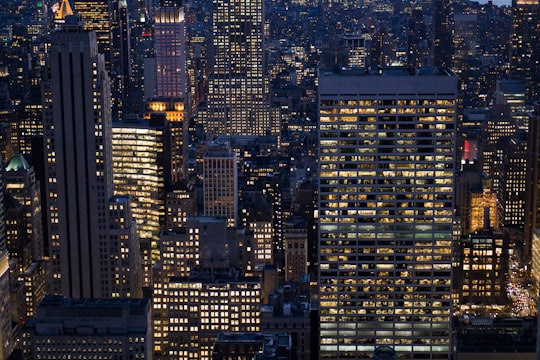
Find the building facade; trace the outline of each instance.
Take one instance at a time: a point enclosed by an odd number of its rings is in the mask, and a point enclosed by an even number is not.
[[[209,216],[218,216],[227,218],[227,225],[233,227],[237,225],[238,211],[238,182],[237,159],[237,154],[226,146],[216,146],[210,148],[205,154],[203,160],[203,169],[204,215]]]
[[[187,75],[185,26],[184,15],[184,9],[174,6],[157,8],[155,14],[155,43],[154,48],[156,60],[156,64],[157,96],[178,99],[185,99],[187,94]]]
[[[233,135],[266,135],[271,129],[268,95],[268,86],[263,67],[263,13],[263,0],[219,0],[213,2],[212,19],[212,39],[214,55],[213,70],[209,76],[207,121],[204,126],[205,133],[212,139],[222,134]]]
[[[22,349],[24,358],[35,359],[50,357],[57,358],[72,356],[75,352],[79,359],[152,359],[151,353],[152,331],[150,320],[150,299],[72,299],[59,296],[46,296],[38,307],[37,315],[28,321],[22,331]]]
[[[113,193],[111,150],[111,130],[109,82],[103,56],[99,55],[95,33],[83,29],[80,17],[67,17],[63,27],[51,35],[50,63],[47,78],[44,82],[44,99],[46,106],[44,117],[46,164],[46,189],[48,197],[48,228],[52,275],[51,284],[53,293],[74,297],[107,297],[111,295],[102,292],[102,285],[110,282],[101,265],[101,256],[107,253],[108,215],[107,210],[108,202]]]
[[[413,358],[444,359],[448,358],[451,309],[451,285],[454,172],[457,78],[445,68],[392,68],[371,72],[344,71],[338,74],[321,72],[319,79],[319,234],[320,358],[359,359],[369,357],[377,346],[391,345],[399,355]]]

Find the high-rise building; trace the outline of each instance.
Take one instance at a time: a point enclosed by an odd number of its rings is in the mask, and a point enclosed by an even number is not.
[[[482,170],[487,176],[493,180],[492,185],[492,191],[497,192],[500,187],[500,178],[499,174],[504,154],[506,152],[502,146],[507,140],[515,135],[517,128],[512,118],[511,109],[508,105],[494,105],[489,115],[483,126],[482,159]]]
[[[132,103],[127,99],[132,89],[132,74],[131,35],[131,30],[129,17],[129,13],[126,0],[117,0],[112,2],[111,9],[111,31],[112,37],[111,41],[112,45],[111,50],[111,85],[113,92],[113,107],[112,111],[114,119],[123,119],[126,113],[138,113],[128,106]]]
[[[512,26],[511,43],[510,66],[510,74],[513,79],[519,79],[525,82],[527,101],[531,103],[539,99],[540,91],[540,31],[538,25],[540,18],[540,4],[538,0],[512,0]]]
[[[500,187],[498,194],[498,203],[500,207],[500,218],[502,223],[505,228],[512,228],[523,229],[527,226],[526,222],[527,218],[526,213],[529,196],[531,190],[529,181],[528,164],[528,142],[527,135],[523,132],[518,132],[514,138],[506,139],[501,146],[505,149],[505,153],[500,164],[500,171],[498,171]]]
[[[34,168],[29,165],[22,154],[15,154],[10,160],[5,169],[4,178],[6,191],[16,202],[22,206],[24,215],[23,222],[24,234],[20,235],[29,242],[30,257],[29,260],[36,261],[42,260],[43,256],[43,238],[41,208],[41,197],[39,181],[36,180]]]
[[[219,216],[227,218],[228,226],[234,227],[237,223],[238,211],[238,185],[237,162],[237,154],[226,146],[218,146],[210,147],[204,156],[203,161],[203,171],[204,215],[209,216]]]
[[[347,66],[354,68],[362,68],[367,64],[366,59],[368,51],[366,50],[370,47],[366,45],[367,40],[365,35],[361,34],[348,34],[340,36],[340,42],[347,52]]]
[[[108,71],[111,59],[111,47],[112,37],[111,28],[112,24],[111,17],[111,0],[76,0],[74,3],[73,12],[82,16],[84,23],[84,29],[90,31],[95,31],[98,47],[98,53],[103,54],[105,58],[105,64]]]
[[[434,14],[433,23],[434,28],[433,51],[433,64],[436,66],[441,66],[448,67],[452,66],[453,49],[452,36],[452,9],[450,5],[450,0],[434,0]]]
[[[171,278],[164,293],[168,301],[166,305],[168,328],[168,346],[167,352],[170,358],[179,359],[191,359],[195,357],[202,360],[212,360],[212,347],[220,331],[231,331],[235,332],[244,331],[260,331],[261,285],[259,277],[245,277],[232,273],[212,273],[193,274],[189,277],[177,277]]]
[[[488,228],[484,228],[476,231],[461,239],[458,245],[461,268],[456,269],[454,276],[454,287],[459,295],[459,303],[461,310],[475,311],[474,304],[488,306],[497,304],[502,305],[506,304],[506,275],[508,271],[509,246],[503,235],[502,231]]]
[[[154,51],[156,60],[157,82],[157,96],[162,97],[187,100],[187,75],[186,44],[184,11],[183,7],[172,6],[156,8],[155,15],[155,40]]]
[[[136,230],[136,223],[132,216],[131,207],[131,200],[129,196],[115,196],[110,199],[109,206],[110,250],[106,257],[111,259],[111,261],[103,265],[108,267],[110,279],[115,279],[111,282],[110,289],[106,291],[111,297],[122,298],[142,298],[142,294],[143,280],[139,240]]]
[[[103,55],[99,55],[95,32],[83,30],[80,16],[66,17],[66,23],[51,35],[50,63],[44,87],[44,128],[47,165],[46,170],[46,191],[48,198],[48,229],[52,276],[51,292],[76,298],[85,297],[107,297],[112,295],[101,291],[115,279],[109,279],[102,263],[110,260],[102,257],[109,253],[107,207],[113,192],[111,151],[111,125],[109,95],[109,83]]]
[[[208,98],[207,97],[208,112],[204,130],[208,137],[214,138],[222,134],[233,135],[265,135],[272,130],[269,110],[268,91],[268,86],[263,67],[263,13],[263,0],[219,0],[213,2],[212,19],[212,35],[214,59],[213,68],[209,77]]]
[[[477,230],[491,227],[498,230],[500,226],[498,212],[497,195],[488,189],[484,189],[480,192],[469,192],[468,197],[469,201],[467,219],[467,233],[472,233]],[[485,211],[489,211],[489,217],[485,216]]]
[[[69,357],[75,354],[82,359],[93,359],[100,358],[124,360],[131,359],[152,359],[152,329],[150,319],[150,299],[123,298],[115,299],[74,299],[50,295],[45,297],[38,306],[37,315],[26,323],[22,331],[22,350],[24,359],[37,359],[46,357],[59,358]]]
[[[169,171],[166,151],[169,147],[166,141],[166,126],[165,122],[148,121],[141,119],[126,119],[121,122],[114,122],[112,128],[112,150],[114,191],[116,195],[131,196],[131,213],[137,224],[137,234],[143,250],[149,249],[150,253],[142,256],[144,279],[143,286],[151,286],[151,267],[159,258],[159,234],[165,223],[165,188]]]
[[[294,221],[288,221],[285,225],[284,237],[285,247],[285,281],[300,281],[301,278],[307,274],[308,254],[308,239],[307,235],[306,222],[302,220],[298,220]]]
[[[9,255],[6,240],[6,225],[4,207],[4,189],[3,178],[0,176],[0,359],[9,358],[16,344],[13,335],[11,311],[10,292],[10,282]]]
[[[188,216],[197,216],[197,208],[196,191],[192,183],[182,182],[177,184],[174,189],[167,194],[165,202],[166,210],[166,229],[177,229],[185,226]]]
[[[527,103],[525,82],[522,80],[515,80],[501,79],[496,81],[495,104],[498,105],[505,105],[510,107],[511,115],[514,123],[517,129],[522,129],[529,132],[529,115],[532,111],[532,105]]]
[[[145,109],[144,118],[156,121],[164,121],[168,129],[166,142],[171,144],[169,149],[168,147],[166,156],[170,161],[170,173],[166,182],[172,186],[176,184],[182,179],[187,178],[187,154],[188,150],[187,131],[188,118],[186,115],[186,107],[183,99],[173,98],[152,98],[145,101]]]
[[[448,358],[451,312],[451,284],[455,139],[457,78],[445,68],[429,67],[416,69],[390,68],[372,72],[343,71],[338,73],[320,71],[319,84],[319,234],[320,358],[361,359],[368,358],[378,346],[390,346],[403,357],[434,359]]]

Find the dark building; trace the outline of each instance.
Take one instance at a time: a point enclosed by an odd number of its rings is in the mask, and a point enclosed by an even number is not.
[[[452,325],[452,333],[453,351],[452,358],[455,360],[490,360],[495,358],[499,359],[516,360],[535,360],[537,329],[537,317],[513,318],[479,317],[464,315],[466,316],[453,318]]]
[[[540,26],[538,26],[540,19],[540,5],[538,0],[512,0],[512,23],[511,46],[510,69],[512,78],[524,80],[526,88],[526,99],[530,102],[537,101],[540,93]]]
[[[223,332],[218,334],[217,338],[212,351],[212,360],[245,359],[267,360],[274,359],[284,360],[295,359],[291,351],[291,341],[290,337],[287,333],[271,334],[252,332]]]
[[[453,50],[452,45],[451,16],[452,16],[450,2],[449,0],[434,0],[434,34],[433,51],[434,59],[433,64],[436,66],[448,67],[452,65]]]

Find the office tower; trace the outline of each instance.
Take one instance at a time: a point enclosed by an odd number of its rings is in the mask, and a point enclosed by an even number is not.
[[[225,218],[203,217],[187,217],[186,226],[180,229],[163,231],[160,237],[160,247],[161,259],[153,268],[153,312],[154,346],[155,355],[159,358],[166,357],[168,340],[168,327],[176,323],[169,323],[167,311],[171,293],[166,292],[173,277],[188,277],[200,269],[210,269],[210,271],[221,271],[229,268],[229,249],[235,249],[229,243]]]
[[[531,233],[530,253],[531,273],[536,285],[540,284],[540,205],[540,176],[539,178],[540,168],[540,105],[536,104],[534,112],[531,116],[530,123],[529,147],[530,155],[530,176],[529,180],[532,185],[529,196],[528,205],[526,213],[529,218],[528,220],[530,225]]]
[[[363,68],[366,64],[366,59],[368,51],[369,46],[366,46],[366,36],[359,34],[348,34],[340,36],[340,40],[341,46],[346,48],[347,54],[347,66],[353,68]]]
[[[209,83],[207,99],[208,112],[204,130],[207,136],[212,139],[222,134],[233,135],[265,135],[272,129],[269,112],[268,93],[268,86],[263,67],[263,12],[263,0],[219,0],[213,2],[212,19],[212,38],[214,58],[213,69],[209,77]]]
[[[451,283],[455,139],[456,135],[456,76],[444,68],[427,67],[417,69],[391,68],[370,72],[343,71],[338,73],[320,71],[319,84],[319,234],[320,358],[361,359],[369,357],[377,346],[390,345],[401,356],[415,358],[446,359],[449,352],[451,305]]]
[[[488,189],[484,189],[480,192],[469,192],[468,197],[469,198],[468,221],[467,234],[472,233],[478,230],[484,229],[488,225],[489,225],[494,229],[499,229],[500,226],[499,221],[498,211],[497,194],[492,192]],[[489,211],[489,218],[485,218],[485,211]],[[486,225],[486,220],[490,223]]]
[[[0,339],[1,343],[0,348],[0,358],[7,359],[10,355],[15,347],[15,340],[12,335],[13,334],[11,314],[10,289],[8,256],[8,251],[4,243],[0,245],[0,323]]]
[[[370,66],[374,68],[387,66],[390,63],[389,48],[390,35],[385,27],[379,29],[373,34],[370,51]]]
[[[42,226],[40,185],[35,176],[34,168],[29,165],[22,154],[15,154],[10,160],[5,169],[4,178],[6,193],[10,195],[16,203],[22,207],[23,215],[23,233],[20,240],[25,239],[29,245],[29,261],[38,261],[43,259],[43,237]],[[26,271],[26,267],[21,270]]]
[[[307,274],[308,252],[308,244],[306,222],[302,220],[286,221],[284,234],[285,250],[285,281],[299,281],[303,276]]]
[[[459,311],[480,311],[482,306],[503,305],[507,304],[506,286],[509,258],[509,245],[502,232],[489,227],[489,221],[487,226],[464,237],[460,240],[458,245],[461,267],[454,270],[454,287],[459,293]]]
[[[528,152],[527,148],[528,144],[527,136],[524,132],[519,132],[513,137],[502,142],[502,148],[505,149],[498,173],[500,177],[499,183],[500,187],[498,194],[498,198],[500,209],[500,216],[502,224],[506,228],[515,228],[524,229],[526,217],[526,204],[530,190],[528,179]]]
[[[19,117],[15,110],[11,109],[6,110],[0,110],[0,159],[6,163],[16,151],[17,137],[17,133],[16,129],[13,129],[13,124],[17,124]]]
[[[525,81],[526,97],[527,102],[532,103],[537,100],[540,94],[540,33],[538,29],[538,23],[540,20],[540,5],[538,0],[512,0],[512,25],[510,59],[510,74],[512,79],[517,79]]]
[[[474,57],[477,55],[478,37],[478,14],[454,14],[453,18],[454,20],[454,37],[453,42],[455,50],[454,58],[463,60],[470,57]]]
[[[434,15],[433,22],[434,26],[433,53],[433,65],[438,66],[448,67],[452,66],[453,49],[452,38],[452,9],[450,5],[450,0],[434,0]]]
[[[179,182],[173,190],[167,193],[165,202],[166,210],[166,229],[177,229],[185,226],[188,216],[197,216],[197,204],[195,187],[191,183],[185,182]]]
[[[216,145],[209,148],[205,154],[203,160],[203,169],[204,215],[209,216],[219,216],[227,218],[227,226],[233,227],[237,225],[238,207],[238,185],[237,162],[237,154],[227,146],[223,145]]]
[[[111,150],[111,127],[109,93],[109,81],[105,67],[103,55],[98,54],[95,32],[83,30],[80,16],[66,17],[66,23],[58,30],[51,34],[50,62],[46,81],[44,81],[44,99],[46,106],[44,110],[44,129],[47,166],[45,170],[47,182],[46,191],[48,198],[48,229],[52,276],[51,292],[76,298],[87,297],[107,297],[111,295],[102,291],[102,285],[109,285],[113,279],[107,278],[102,262],[111,261],[101,257],[109,252],[107,208],[113,192]]]
[[[25,155],[32,164],[38,161],[32,158],[38,155],[32,153],[32,142],[34,138],[38,138],[43,136],[42,106],[43,107],[41,96],[41,79],[37,79],[42,74],[36,71],[30,76],[32,76],[29,94],[27,96],[24,100],[22,113],[18,125],[18,142],[17,147],[19,152]]]
[[[155,40],[154,51],[156,60],[157,82],[157,97],[187,100],[187,81],[186,48],[185,23],[184,16],[184,7],[171,6],[169,7],[161,7],[155,10]]]
[[[95,31],[98,48],[98,53],[103,54],[104,56],[106,69],[110,71],[112,33],[111,30],[112,23],[111,18],[111,7],[110,0],[74,0],[74,13],[79,14],[82,16],[84,23],[84,29],[90,31]]]
[[[189,277],[175,277],[171,278],[165,291],[168,301],[166,305],[167,312],[168,334],[167,354],[171,358],[182,360],[196,358],[203,360],[212,360],[212,346],[216,339],[219,332],[224,331],[240,332],[245,331],[260,331],[261,285],[259,277],[246,277],[230,272],[207,272],[209,273],[193,274]]]
[[[115,280],[111,282],[111,288],[107,290],[111,297],[142,298],[142,281],[143,281],[139,239],[136,230],[136,224],[132,216],[131,207],[131,200],[129,196],[113,196],[109,202],[109,208],[110,250],[106,257],[112,259],[108,265],[110,274],[108,278]]]
[[[412,10],[410,18],[408,21],[407,48],[407,65],[414,67],[426,66],[428,64],[429,54],[429,46],[427,26],[424,21],[424,13],[421,7],[418,6]]]
[[[529,115],[533,110],[531,105],[527,104],[525,93],[526,89],[524,80],[513,80],[501,79],[496,81],[495,104],[498,105],[506,105],[510,107],[511,114],[513,121],[516,125],[517,129],[529,130]]]
[[[25,308],[26,313],[25,319],[35,315],[38,303],[43,299],[46,294],[46,290],[47,262],[42,261],[32,263],[21,276],[24,282],[24,298],[23,305]]]
[[[153,98],[145,100],[145,108],[144,119],[150,119],[154,118],[155,121],[165,121],[168,130],[167,134],[167,142],[170,143],[170,148],[168,148],[166,157],[170,160],[170,171],[167,189],[176,184],[182,179],[187,178],[188,143],[187,138],[188,120],[185,103],[183,99],[171,98]]]
[[[129,13],[126,0],[114,0],[111,5],[111,33],[112,37],[111,60],[111,87],[115,93],[112,98],[116,100],[112,102],[113,106],[113,118],[122,120],[127,113],[137,114],[136,109],[130,108],[131,103],[127,100],[132,88],[132,77],[131,32]]]
[[[165,223],[165,192],[169,163],[167,159],[166,152],[169,146],[166,140],[166,125],[163,121],[159,121],[127,118],[123,121],[113,123],[112,130],[112,150],[114,190],[116,195],[131,196],[131,213],[137,224],[137,233],[142,249],[148,249],[151,254],[142,255],[144,279],[143,286],[151,286],[151,267],[159,258],[159,234]]]
[[[273,264],[274,262],[273,242],[272,229],[272,221],[252,221],[249,223],[249,227],[253,234],[254,259],[255,263],[264,263]]]
[[[28,321],[22,331],[22,350],[24,359],[36,359],[49,357],[56,358],[66,358],[77,354],[80,358],[89,359],[116,359],[120,360],[137,359],[151,359],[152,330],[150,320],[150,299],[74,299],[48,295],[38,306],[37,315]]]
[[[16,345],[13,335],[11,312],[10,291],[10,276],[8,248],[6,242],[6,224],[4,202],[4,189],[3,174],[0,178],[0,358],[4,359],[8,359]]]
[[[484,124],[483,132],[482,161],[482,170],[489,178],[493,180],[492,185],[492,191],[498,192],[500,185],[500,178],[499,173],[503,157],[506,152],[503,145],[509,138],[514,136],[517,130],[516,124],[514,122],[511,115],[511,108],[507,105],[494,105],[487,119]]]

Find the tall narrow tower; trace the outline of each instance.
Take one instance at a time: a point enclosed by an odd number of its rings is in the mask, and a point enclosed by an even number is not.
[[[179,99],[185,99],[187,87],[186,82],[186,47],[185,30],[184,9],[178,5],[172,5],[164,6],[156,9],[155,16],[155,52],[157,72],[156,78],[157,82],[157,96],[161,97]]]
[[[336,359],[368,359],[378,346],[392,346],[397,354],[407,358],[448,359],[451,310],[451,283],[456,102],[456,76],[442,68],[426,68],[414,69],[390,68],[371,73],[345,71],[338,73],[321,73],[319,77],[319,235],[320,357]]]
[[[538,0],[512,0],[512,23],[511,46],[510,71],[512,79],[519,79],[525,81],[526,93],[526,100],[531,103],[538,100],[540,93],[540,5]]]
[[[107,233],[108,222],[107,215],[108,203],[112,193],[111,132],[109,81],[105,67],[104,58],[98,51],[95,32],[83,30],[80,16],[66,17],[66,23],[51,35],[50,66],[45,88],[44,130],[47,161],[46,175],[47,183],[49,235],[53,292],[70,297],[104,297],[111,296],[104,291],[110,281],[103,270],[101,255],[109,248]]]
[[[204,126],[205,132],[211,136],[215,137],[222,134],[234,135],[238,134],[247,135],[266,135],[271,128],[268,99],[268,85],[263,69],[263,0],[215,0],[213,9],[212,22],[214,61],[213,71],[209,80],[207,121]]]

